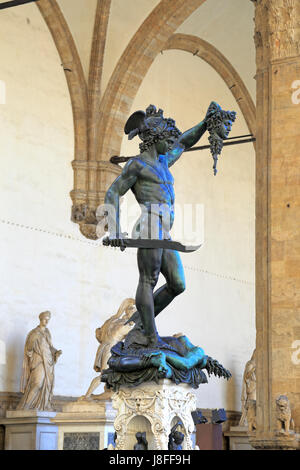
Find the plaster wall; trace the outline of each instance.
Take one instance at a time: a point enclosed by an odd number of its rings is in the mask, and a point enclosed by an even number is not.
[[[109,316],[114,313],[124,298],[134,296],[137,280],[135,253],[129,250],[123,253],[102,248],[99,243],[85,239],[70,219],[73,148],[73,124],[69,95],[60,60],[49,32],[35,5],[27,5],[0,13],[1,60],[0,77],[6,84],[6,104],[1,106],[1,224],[0,243],[2,255],[0,288],[1,342],[0,391],[18,391],[25,337],[29,330],[36,327],[38,314],[47,308],[54,314],[49,325],[55,346],[62,349],[63,353],[56,367],[55,394],[77,396],[84,393],[94,375],[92,368],[97,346],[93,331]],[[213,379],[198,391],[199,406],[239,409],[242,372],[254,346],[254,148],[249,144],[223,150],[217,178],[212,175],[212,160],[208,152],[186,154],[174,167],[178,203],[203,203],[205,245],[196,254],[183,256],[188,289],[157,319],[160,334],[184,333],[232,371],[235,377],[228,383]],[[217,100],[225,108],[239,110],[230,93],[216,73],[199,59],[183,52],[168,51],[158,57],[152,66],[131,109],[144,109],[150,102],[164,108],[166,116],[174,116],[180,129],[185,130],[203,118],[211,99]],[[137,155],[137,143],[123,140],[122,155]],[[248,132],[240,113],[232,135]]]

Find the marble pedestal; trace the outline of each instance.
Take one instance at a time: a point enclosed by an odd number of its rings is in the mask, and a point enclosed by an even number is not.
[[[229,444],[230,450],[254,450],[249,441],[248,432],[248,427],[246,426],[231,426],[229,431],[225,432],[224,435],[229,438]]]
[[[52,420],[58,428],[58,450],[97,450],[106,448],[109,440],[109,434],[114,432],[114,427],[113,425],[116,414],[115,410],[113,410],[111,401],[107,400],[91,401],[85,400],[69,403],[63,406],[62,412],[56,413],[56,415]]]
[[[5,450],[57,450],[58,427],[51,420],[55,417],[56,412],[41,411],[35,410],[15,410],[6,412],[6,417],[0,420],[0,424],[5,425]]]
[[[168,440],[171,428],[179,419],[182,421],[184,428],[183,432],[185,436],[183,444],[183,449],[192,450],[194,447],[192,437],[195,428],[191,413],[196,410],[196,398],[192,388],[185,384],[176,385],[170,380],[165,379],[158,382],[159,384],[152,382],[145,383],[133,388],[122,386],[118,392],[114,393],[112,398],[113,406],[117,411],[117,415],[114,424],[115,429],[117,433],[116,450],[132,450],[136,441],[135,434],[138,432],[146,432],[146,436],[149,450],[168,450]]]

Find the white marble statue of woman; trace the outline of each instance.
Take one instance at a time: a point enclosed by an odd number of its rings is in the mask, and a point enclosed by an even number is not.
[[[18,405],[17,409],[31,409],[45,411],[52,411],[52,401],[54,382],[54,367],[58,357],[62,354],[62,350],[57,350],[52,346],[50,331],[46,328],[52,314],[48,310],[39,314],[40,323],[36,328],[30,331],[26,339],[24,353],[23,367],[21,381],[21,391],[24,395]]]

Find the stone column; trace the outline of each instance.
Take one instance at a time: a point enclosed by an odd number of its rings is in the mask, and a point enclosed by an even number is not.
[[[300,366],[292,361],[292,343],[300,338],[300,129],[300,105],[292,102],[293,89],[291,84],[300,79],[300,2],[296,0],[255,0],[255,33],[257,76],[256,191],[256,294],[257,362],[257,426],[256,435],[251,437],[250,442],[255,448],[287,448],[295,446],[296,438],[283,441],[276,436],[276,397],[281,394],[287,395],[290,401],[296,428],[300,428]]]

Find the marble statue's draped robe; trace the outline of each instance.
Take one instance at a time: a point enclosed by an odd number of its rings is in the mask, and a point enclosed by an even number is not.
[[[23,368],[21,382],[21,391],[24,395],[18,405],[18,409],[27,409],[52,410],[51,402],[53,393],[54,381],[54,367],[56,360],[56,354],[57,350],[52,345],[50,332],[46,327],[43,331],[39,326],[29,333],[26,339],[24,353]]]

